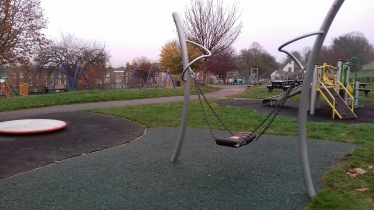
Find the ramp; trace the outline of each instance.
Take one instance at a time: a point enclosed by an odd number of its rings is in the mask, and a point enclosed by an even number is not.
[[[262,105],[277,105],[283,97],[286,94],[284,93],[276,96],[275,96],[267,98],[266,98],[262,101]],[[287,98],[290,98],[296,95],[300,94],[302,86],[301,85],[296,87],[290,92],[290,93]]]
[[[347,104],[344,100],[335,90],[333,86],[328,86],[325,88],[320,88],[318,91],[324,96],[326,100],[328,100],[330,105],[333,110],[333,119],[334,117],[334,113],[336,113],[339,117],[341,119],[356,119],[357,117],[356,115]],[[334,102],[334,98],[335,100],[335,105]]]

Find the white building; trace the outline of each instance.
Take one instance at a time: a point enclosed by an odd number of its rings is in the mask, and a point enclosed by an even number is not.
[[[293,73],[295,69],[294,62],[295,61],[291,61],[291,63],[288,63],[283,69],[284,72],[292,72]]]

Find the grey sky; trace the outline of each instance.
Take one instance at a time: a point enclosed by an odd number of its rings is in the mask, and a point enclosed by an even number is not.
[[[190,0],[125,0],[121,1],[115,0],[52,0],[41,0],[48,22],[48,28],[43,32],[50,38],[59,37],[60,32],[73,34],[81,38],[105,42],[109,48],[112,56],[110,63],[113,67],[122,66],[136,57],[146,56],[152,60],[158,60],[161,48],[168,40],[176,39],[175,26],[172,17],[172,12],[177,12],[182,16],[186,5],[189,5]],[[285,58],[285,55],[277,51],[278,46],[285,42],[296,37],[318,30],[333,0],[260,0],[245,0],[238,3],[242,10],[241,20],[244,26],[241,34],[234,46],[238,53],[241,49],[248,48],[254,42],[258,42],[279,61]],[[346,0],[335,19],[326,38],[325,45],[330,44],[332,38],[354,31],[361,31],[373,45],[374,41],[374,0]],[[286,48],[290,50],[301,50],[307,46],[311,46],[315,38],[311,37],[293,44]],[[226,0],[227,4],[231,4],[231,1]]]

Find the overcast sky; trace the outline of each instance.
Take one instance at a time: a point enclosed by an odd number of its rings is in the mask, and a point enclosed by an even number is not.
[[[144,56],[157,62],[162,47],[168,40],[176,39],[175,26],[172,17],[172,12],[178,12],[181,17],[190,0],[62,0],[41,0],[41,5],[48,20],[48,28],[44,32],[48,37],[53,39],[58,38],[60,33],[73,34],[80,38],[105,42],[110,50],[111,56],[110,64],[114,67],[124,66],[127,62],[131,63],[133,58]],[[243,25],[242,32],[234,46],[237,52],[245,48],[249,48],[253,42],[257,42],[280,62],[286,56],[276,50],[279,46],[289,40],[308,33],[318,31],[327,12],[334,0],[243,0],[238,2],[242,11],[241,18]],[[343,4],[333,23],[327,36],[324,45],[329,45],[332,38],[354,31],[362,32],[369,41],[374,45],[374,0],[346,0]],[[316,37],[311,37],[293,44],[285,49],[301,51],[304,47],[311,47]],[[227,4],[231,4],[232,0],[226,0]]]

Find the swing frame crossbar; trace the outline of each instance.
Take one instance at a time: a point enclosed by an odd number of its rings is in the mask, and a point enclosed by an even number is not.
[[[323,21],[319,31],[302,36],[285,43],[278,48],[278,50],[287,54],[301,67],[303,66],[301,64],[296,58],[286,51],[281,49],[285,46],[298,40],[312,35],[316,35],[316,37],[306,68],[302,68],[299,72],[292,85],[288,89],[285,95],[290,93],[295,82],[300,75],[304,74],[304,81],[302,87],[298,118],[298,139],[300,160],[304,181],[304,185],[309,196],[314,197],[315,193],[311,177],[306,140],[306,124],[309,99],[310,85],[312,80],[314,67],[329,29],[337,13],[344,2],[344,0],[335,0],[331,6]],[[191,77],[194,78],[194,73],[190,67],[194,62],[189,63],[187,51],[186,42],[190,42],[185,39],[184,33],[178,13],[174,12],[173,17],[177,29],[182,55],[183,66],[182,79],[185,83],[184,92],[184,99],[183,108],[180,131],[178,137],[176,147],[171,160],[172,162],[176,162],[180,152],[183,143],[188,117],[190,97],[190,85]],[[271,121],[272,122],[285,102],[287,97],[283,97],[280,104],[277,108],[272,110],[268,117],[274,112],[275,113]],[[271,123],[269,123],[256,139],[258,139]],[[199,60],[201,56],[193,60],[195,61]],[[206,57],[211,57],[209,55],[203,55]],[[205,50],[206,48],[199,46]],[[189,74],[185,74],[188,70]]]

